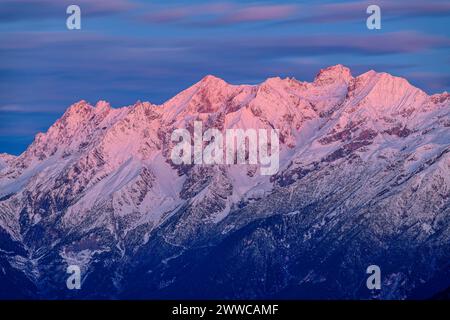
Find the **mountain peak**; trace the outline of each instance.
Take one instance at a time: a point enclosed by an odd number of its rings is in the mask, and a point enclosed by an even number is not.
[[[390,95],[390,96],[394,95],[399,96],[404,95],[407,91],[414,92],[420,92],[420,94],[426,96],[426,94],[420,89],[412,85],[407,79],[384,72],[378,72],[371,70],[357,77],[357,79],[368,82],[374,80],[375,87],[380,91],[380,95],[383,96]]]
[[[96,104],[95,107],[96,111],[105,111],[111,109],[109,102],[103,100],[99,100]]]
[[[80,101],[73,103],[65,112],[63,117],[72,117],[78,114],[83,114],[90,111],[88,110],[92,109],[92,107],[88,102],[84,100],[80,100]]]
[[[6,161],[11,161],[15,159],[16,157],[17,156],[6,153],[0,153],[0,159],[2,159]]]
[[[227,85],[227,82],[220,78],[213,75],[207,75],[201,79],[198,83],[198,84],[206,86],[222,86]]]
[[[324,69],[321,69],[314,79],[314,83],[327,84],[338,81],[343,81],[348,84],[353,78],[353,77],[349,68],[340,64],[337,65],[331,66]]]
[[[9,166],[17,157],[16,156],[5,153],[0,153],[0,170],[4,169],[4,168]]]

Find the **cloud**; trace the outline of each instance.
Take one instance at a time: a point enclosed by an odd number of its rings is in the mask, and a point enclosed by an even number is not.
[[[387,33],[365,34],[322,34],[291,36],[239,36],[222,38],[212,37],[193,37],[186,39],[181,36],[173,36],[169,39],[158,37],[116,36],[85,32],[81,33],[55,32],[17,32],[0,35],[0,50],[7,52],[0,63],[0,68],[5,69],[18,68],[49,67],[59,64],[63,66],[74,60],[80,62],[80,66],[91,67],[95,69],[104,66],[110,69],[119,67],[110,63],[125,62],[137,70],[143,66],[137,62],[141,61],[145,64],[171,61],[174,65],[186,63],[191,59],[204,61],[222,59],[229,57],[235,58],[235,63],[239,65],[242,59],[268,59],[304,55],[318,56],[332,54],[375,55],[410,53],[450,47],[450,38],[444,36],[427,34],[414,31],[402,31]],[[30,61],[30,66],[23,62]],[[45,59],[46,55],[51,59]]]
[[[294,22],[309,23],[324,23],[347,22],[363,20],[368,16],[366,10],[369,5],[375,4],[380,7],[382,19],[398,19],[415,17],[446,16],[450,16],[450,3],[445,1],[404,0],[396,1],[388,1],[384,0],[375,2],[371,1],[355,1],[339,3],[328,3],[305,6],[301,9],[303,13],[292,19],[284,21],[286,23]]]
[[[411,71],[413,72],[408,72],[404,75],[412,82],[415,83],[419,86],[426,87],[434,91],[439,91],[445,88],[450,86],[450,75],[436,72],[424,71]]]
[[[11,104],[9,105],[0,105],[0,112],[23,112],[28,110],[24,107],[25,106]]]
[[[149,13],[139,15],[139,20],[151,23],[162,24],[166,23],[200,27],[229,26],[245,23],[270,22],[275,23],[307,23],[316,24],[357,21],[364,21],[367,16],[366,10],[369,5],[374,4],[373,1],[351,1],[339,3],[321,3],[307,4],[303,3],[277,4],[268,4],[263,1],[260,5],[256,2],[244,3],[233,2],[205,3],[190,5],[168,6],[152,5]],[[450,16],[450,3],[445,1],[404,0],[396,1],[389,1],[384,0],[375,3],[380,6],[383,19],[398,19],[415,17]]]
[[[173,6],[168,8],[167,7],[153,6],[150,13],[140,15],[139,20],[154,23],[179,23],[194,26],[224,26],[255,22],[268,22],[279,21],[293,16],[299,7],[298,5],[288,4],[263,4],[259,5],[254,3],[246,4],[230,2],[220,2],[215,4],[205,3],[193,5],[186,5],[178,7]]]
[[[158,37],[115,36],[92,33],[42,32],[19,32],[0,36],[0,50],[4,52],[0,65],[3,74],[2,78],[11,78],[9,72],[54,76],[54,70],[62,70],[57,73],[64,77],[84,71],[97,72],[118,76],[124,72],[131,73],[161,75],[170,70],[171,76],[175,71],[181,73],[187,69],[206,69],[213,64],[233,64],[238,68],[250,64],[256,64],[266,60],[276,59],[282,63],[284,58],[295,57],[316,57],[340,54],[349,54],[357,56],[415,53],[450,47],[450,38],[443,36],[433,35],[413,31],[367,34],[322,34],[291,36],[239,36],[222,38],[212,37],[193,37],[188,39],[173,36],[169,39]]]
[[[231,12],[237,8],[237,4],[226,2],[220,2],[216,3],[207,3],[192,5],[182,5],[176,6],[168,4],[163,6],[154,4],[148,7],[147,13],[139,14],[139,19],[142,21],[154,23],[169,23],[186,22],[206,16],[214,17],[221,15],[225,12]]]
[[[239,8],[230,12],[228,12],[218,19],[209,24],[222,25],[229,25],[241,23],[258,22],[264,22],[281,20],[292,17],[299,7],[295,5],[261,5],[259,6],[251,6],[247,7]]]
[[[254,1],[248,3],[231,1],[225,1],[212,3],[203,1],[195,4],[188,4],[181,2],[156,2],[147,3],[130,0],[77,0],[75,4],[80,5],[83,15],[97,16],[130,12],[139,7],[136,20],[156,24],[180,24],[186,26],[208,27],[217,26],[229,26],[247,23],[314,23],[319,24],[363,20],[367,17],[366,8],[374,1],[354,1],[338,3],[318,3],[308,4],[302,3],[272,4],[265,1],[258,2]],[[25,21],[52,18],[59,18],[66,15],[65,11],[68,5],[75,3],[70,0],[0,0],[0,18],[2,22]],[[390,1],[382,0],[375,3],[381,7],[382,19],[396,19],[416,17],[443,16],[450,16],[450,3],[446,1],[403,0],[399,1]]]
[[[212,39],[207,42],[198,41],[196,46],[201,46],[201,50],[219,56],[233,55],[241,57],[267,57],[265,58],[289,56],[301,54],[317,55],[340,54],[350,53],[353,55],[375,55],[420,52],[431,49],[450,48],[450,38],[443,36],[426,34],[413,31],[402,31],[400,32],[369,34],[322,34],[295,36],[273,37],[256,37],[248,38],[242,37],[230,39]]]
[[[79,0],[75,1],[69,0],[0,0],[0,4],[1,8],[0,13],[0,19],[3,23],[6,22],[37,20],[52,18],[62,18],[66,17],[66,10],[69,5],[76,4],[80,7],[83,15],[98,16],[126,12],[136,7],[136,4],[127,0],[98,0],[94,1],[88,0]]]
[[[450,47],[450,39],[443,36],[432,35],[410,31],[364,35],[348,34],[325,34],[296,36],[238,35],[231,37],[194,37],[187,39],[181,35],[168,38],[153,36],[117,36],[92,33],[48,32],[19,32],[1,36],[0,49],[3,53],[0,63],[0,100],[6,104],[0,109],[18,112],[15,106],[29,106],[37,111],[56,110],[82,98],[94,102],[98,99],[110,100],[114,105],[124,105],[139,99],[160,103],[195,82],[206,74],[214,74],[236,83],[245,82],[259,82],[270,76],[293,76],[303,79],[313,76],[319,69],[331,64],[342,63],[335,55],[351,56],[353,65],[361,64],[357,57],[365,58],[396,53],[401,58],[402,54]],[[398,59],[391,64],[397,64],[397,71],[403,62]],[[391,65],[388,70],[381,68],[380,72],[396,69]],[[428,88],[426,83],[421,82],[423,88]]]

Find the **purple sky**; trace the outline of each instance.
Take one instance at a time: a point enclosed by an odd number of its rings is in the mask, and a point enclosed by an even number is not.
[[[271,76],[293,76],[301,80],[311,80],[321,68],[339,63],[349,66],[355,75],[373,69],[405,77],[415,85],[430,93],[450,91],[450,1],[440,1],[206,1],[70,0],[0,0],[0,152],[18,154],[25,150],[37,132],[46,130],[73,102],[83,99],[93,103],[100,99],[109,100],[115,107],[132,104],[139,99],[159,104],[208,74],[214,74],[231,83],[258,83]],[[82,30],[66,30],[66,9],[69,4],[79,4],[82,15]],[[382,14],[382,30],[368,30],[366,26],[366,9],[369,4],[379,4]]]

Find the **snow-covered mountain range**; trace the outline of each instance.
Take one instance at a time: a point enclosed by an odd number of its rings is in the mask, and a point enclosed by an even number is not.
[[[114,109],[104,100],[92,105],[85,101],[76,102],[44,133],[39,133],[26,151],[17,157],[0,153],[0,297],[11,298],[375,298],[387,299],[428,298],[450,287],[450,93],[428,95],[402,78],[373,71],[354,77],[347,67],[336,65],[320,71],[313,82],[304,82],[291,78],[270,78],[258,85],[233,85],[213,76],[208,76],[161,105],[145,102]],[[260,175],[256,165],[174,165],[170,160],[171,134],[177,127],[191,129],[195,120],[203,122],[204,129],[278,129],[280,133],[280,171],[274,176]],[[382,274],[382,290],[369,290],[366,286],[366,267],[373,264],[380,266]],[[82,273],[82,290],[68,290],[66,267],[73,264],[80,265]]]

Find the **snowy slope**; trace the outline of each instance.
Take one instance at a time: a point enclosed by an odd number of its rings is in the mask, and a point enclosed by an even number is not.
[[[205,283],[204,291],[219,297],[240,297],[300,296],[303,288],[315,287],[310,296],[340,298],[369,297],[371,293],[363,291],[357,270],[363,270],[366,262],[381,261],[383,255],[392,261],[386,269],[384,298],[405,298],[436,277],[449,261],[450,226],[449,207],[450,94],[444,93],[430,96],[401,78],[373,71],[354,77],[348,68],[338,65],[321,70],[311,84],[291,78],[271,78],[258,85],[233,85],[213,76],[208,76],[161,105],[142,102],[116,109],[101,100],[94,106],[85,101],[76,102],[46,133],[40,133],[26,151],[16,158],[0,154],[0,238],[0,262],[3,269],[14,273],[14,279],[28,279],[27,294],[49,297],[70,297],[74,294],[60,289],[65,282],[65,265],[78,261],[86,275],[84,286],[95,290],[83,297],[132,297],[155,297],[183,292],[197,298],[201,293],[186,288],[190,277]],[[170,161],[171,134],[176,127],[191,130],[195,120],[202,120],[204,128],[278,129],[280,133],[280,171],[274,176],[260,176],[257,166],[240,165],[194,166],[176,166]],[[326,263],[345,267],[346,272],[334,273]],[[242,277],[254,280],[246,286]],[[322,284],[334,289],[320,291]],[[266,276],[271,282],[259,283]],[[224,281],[231,284],[220,289]],[[224,264],[232,267],[222,270]]]

